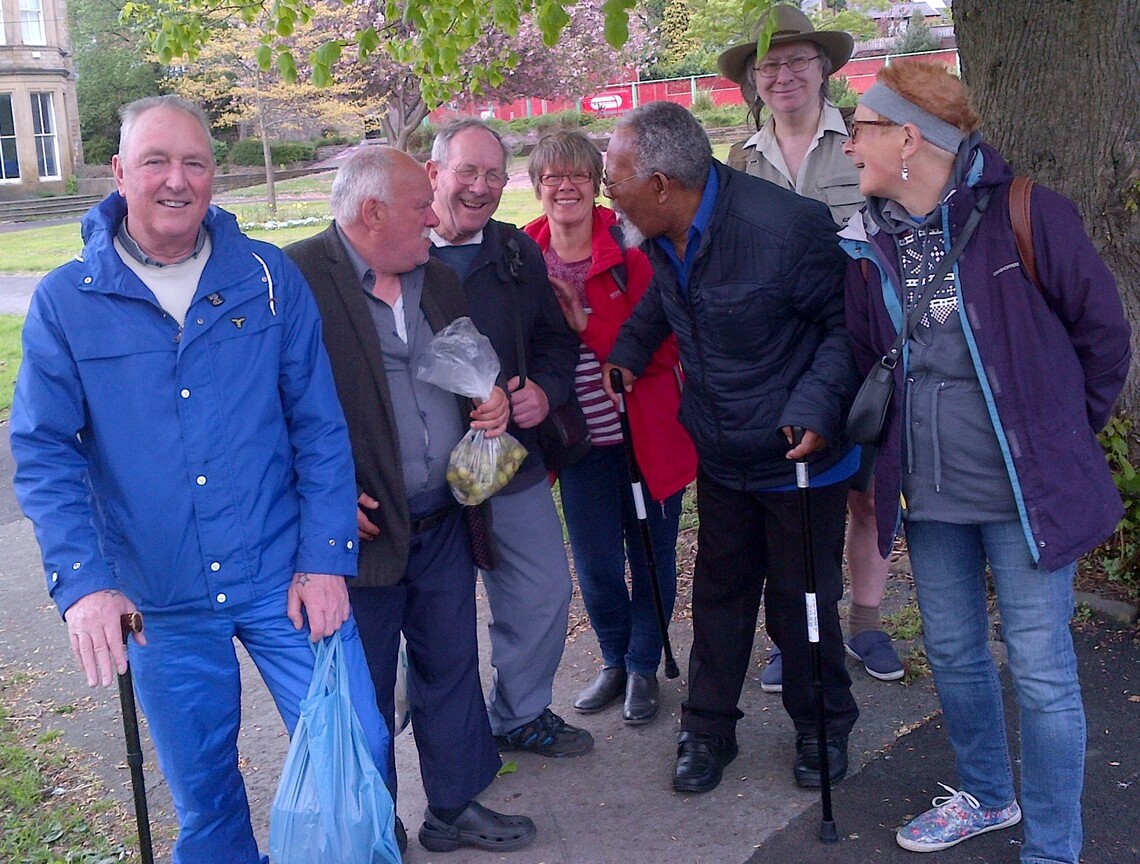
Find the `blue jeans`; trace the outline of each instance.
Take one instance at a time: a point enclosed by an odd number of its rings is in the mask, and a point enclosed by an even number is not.
[[[605,666],[649,675],[657,671],[662,652],[662,643],[648,567],[629,479],[628,465],[623,445],[594,446],[582,460],[561,471],[559,480],[565,521],[569,533],[574,562],[585,605],[600,646]],[[672,615],[676,592],[676,545],[683,489],[662,502],[645,501],[654,560],[667,619]],[[627,558],[632,579],[632,597],[624,578]]]
[[[145,647],[130,641],[129,652],[136,694],[148,722],[162,772],[169,786],[181,828],[173,852],[173,864],[257,864],[261,860],[251,826],[245,788],[238,765],[241,682],[233,638],[241,641],[255,663],[291,735],[298,721],[300,701],[308,694],[315,657],[307,626],[298,632],[286,616],[287,582],[259,598],[223,611],[214,609],[146,610]],[[375,762],[384,774],[388,733],[382,721],[354,617],[340,628],[350,672],[354,706]]]
[[[1022,864],[1077,864],[1082,838],[1081,806],[1086,735],[1085,719],[1069,622],[1074,608],[1073,585],[1075,562],[1052,572],[1035,569],[1020,523],[965,525],[913,520],[905,528],[925,634],[925,643],[956,759],[960,787],[975,796],[984,807],[1004,807],[1016,797],[1003,718],[1002,693],[995,662],[988,649],[985,572],[987,561],[991,570],[1018,703],[1021,746],[1021,805],[1025,821],[1025,843],[1021,850]]]

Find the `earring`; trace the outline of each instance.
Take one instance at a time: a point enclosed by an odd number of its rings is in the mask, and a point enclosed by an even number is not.
[[[900,173],[901,178],[904,182],[909,180],[909,170],[905,160],[905,158],[902,162]]]

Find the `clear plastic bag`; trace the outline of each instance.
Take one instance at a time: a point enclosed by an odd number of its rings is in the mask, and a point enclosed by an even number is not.
[[[274,864],[398,864],[401,860],[394,834],[395,816],[393,802],[382,777],[373,760],[352,704],[340,630],[318,644],[313,678],[307,697],[303,700],[271,812],[269,850]]]
[[[436,333],[417,372],[417,378],[459,395],[485,400],[489,398],[500,370],[500,361],[489,340],[476,329],[469,317],[461,317]],[[508,484],[527,454],[525,448],[512,436],[506,433],[494,438],[486,438],[482,430],[469,430],[450,454],[447,476],[454,497],[462,504],[472,506],[480,503]]]

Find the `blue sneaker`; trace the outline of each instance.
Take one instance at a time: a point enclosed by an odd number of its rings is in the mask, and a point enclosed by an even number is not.
[[[874,678],[884,681],[893,681],[903,678],[905,670],[894,649],[888,634],[880,630],[869,630],[858,634],[845,643],[846,652],[851,656],[863,662],[866,672]]]
[[[971,794],[940,784],[950,795],[936,797],[932,800],[933,808],[915,818],[898,830],[896,840],[899,846],[910,851],[921,852],[934,852],[949,848],[976,835],[1013,826],[1021,821],[1022,815],[1016,800],[1002,808],[984,808]]]
[[[770,650],[768,662],[761,675],[761,690],[769,693],[782,693],[782,654],[778,646],[773,645]]]

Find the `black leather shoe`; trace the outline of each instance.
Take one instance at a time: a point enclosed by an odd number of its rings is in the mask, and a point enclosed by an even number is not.
[[[798,733],[796,739],[796,754],[794,766],[795,781],[801,788],[820,788],[821,778],[818,742],[817,736],[813,734]],[[829,773],[832,784],[838,783],[846,775],[848,768],[848,736],[827,740],[827,750]]]
[[[627,676],[624,668],[616,667],[604,667],[598,674],[594,681],[579,694],[574,704],[574,708],[581,713],[588,714],[599,712],[607,707],[624,693],[626,688]]]
[[[677,756],[673,782],[674,791],[681,793],[704,793],[712,790],[720,783],[723,770],[739,753],[735,736],[723,736],[697,732],[684,731],[679,734]]]
[[[484,807],[475,801],[471,801],[457,819],[451,824],[446,823],[434,815],[429,809],[425,810],[425,822],[419,831],[418,840],[424,848],[434,852],[449,852],[465,846],[491,851],[509,851],[522,848],[534,840],[537,828],[528,817],[501,814]]]
[[[659,684],[655,673],[645,674],[629,672],[627,676],[623,714],[624,722],[628,725],[639,725],[647,723],[653,719],[658,711],[658,700]]]
[[[400,817],[396,816],[395,819],[394,833],[398,848],[402,856],[406,853],[408,844],[408,839],[405,827]]]

